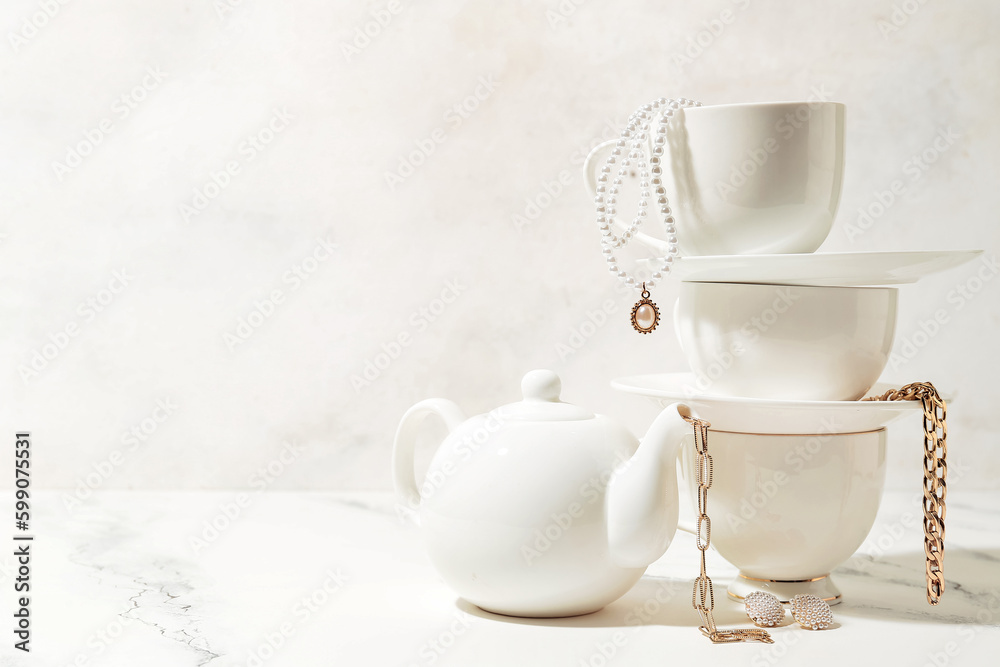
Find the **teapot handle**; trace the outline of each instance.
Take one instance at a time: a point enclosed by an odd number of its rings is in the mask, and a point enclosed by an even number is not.
[[[414,457],[418,429],[427,414],[435,414],[443,420],[449,432],[465,421],[462,411],[454,402],[441,398],[432,398],[420,402],[414,405],[403,415],[396,433],[393,447],[392,462],[394,484],[396,495],[415,509],[419,505],[421,498],[415,476]]]

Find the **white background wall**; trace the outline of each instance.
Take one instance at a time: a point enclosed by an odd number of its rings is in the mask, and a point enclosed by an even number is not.
[[[626,321],[634,295],[617,292],[601,258],[578,168],[588,149],[639,104],[659,95],[691,97],[709,103],[804,99],[821,90],[848,105],[848,165],[839,221],[823,250],[984,248],[991,257],[1000,251],[999,5],[991,0],[611,2],[393,2],[349,2],[236,0],[165,2],[7,0],[0,11],[0,258],[4,429],[29,428],[35,433],[37,485],[73,487],[88,477],[100,488],[243,487],[291,441],[300,449],[272,488],[389,488],[388,459],[396,419],[414,401],[437,394],[457,399],[471,414],[517,398],[520,374],[533,367],[550,366],[564,374],[564,398],[619,415],[641,432],[654,410],[608,388],[613,376],[685,368],[669,330],[640,338]],[[996,331],[1000,314],[1000,279],[989,282],[961,309],[947,296],[980,268],[959,268],[902,290],[899,347],[937,310],[945,309],[949,322],[906,363],[885,373],[889,380],[929,379],[958,396],[949,413],[953,487],[995,487],[1000,471]],[[919,419],[893,428],[891,487],[919,489]],[[581,349],[562,359],[556,349],[609,298],[618,312]],[[906,190],[864,234],[850,241],[844,231],[897,178]],[[401,334],[408,343],[372,383],[357,389],[350,380]],[[282,300],[246,341],[231,346],[225,337],[277,290]],[[950,127],[960,138],[917,178],[905,165]],[[561,177],[566,187],[529,225],[517,228],[511,218]],[[402,182],[389,187],[384,175],[435,136],[434,151]],[[430,323],[421,315],[451,282],[459,284],[459,297]],[[478,91],[483,98],[466,118],[449,110]],[[161,424],[150,420],[162,399],[177,405]],[[328,239],[337,250],[312,264],[318,239]],[[239,171],[216,191],[211,176],[234,165]],[[366,26],[375,35],[353,52],[346,48]],[[287,272],[304,265],[315,270],[304,281]],[[663,305],[673,301],[669,286],[653,295]],[[149,434],[134,440],[127,433],[145,422]],[[247,143],[251,135],[270,142],[259,150]],[[376,31],[373,12],[389,23]]]

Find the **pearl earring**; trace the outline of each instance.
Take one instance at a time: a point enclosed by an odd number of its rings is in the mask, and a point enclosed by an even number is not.
[[[779,624],[784,617],[785,612],[778,598],[772,594],[761,591],[755,591],[746,596],[744,601],[746,613],[752,622],[759,627],[773,627]]]
[[[833,617],[830,605],[822,599],[813,595],[795,595],[789,604],[794,619],[804,628],[815,630],[828,628],[833,622]]]

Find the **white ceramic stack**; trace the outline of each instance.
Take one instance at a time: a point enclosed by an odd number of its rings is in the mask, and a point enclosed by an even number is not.
[[[888,360],[895,336],[897,286],[970,260],[980,251],[815,253],[832,228],[840,196],[844,164],[845,106],[835,102],[795,102],[694,107],[681,110],[668,131],[670,159],[664,159],[664,185],[674,211],[680,256],[671,274],[682,281],[673,314],[674,330],[693,372],[651,375],[615,380],[615,388],[651,398],[663,406],[680,401],[712,425],[709,439],[716,470],[712,493],[712,545],[741,572],[729,587],[729,595],[740,600],[754,590],[769,591],[785,602],[798,593],[814,594],[834,604],[842,596],[828,574],[862,545],[875,519],[885,480],[886,423],[904,414],[919,412],[919,403],[856,400],[885,387],[875,385]],[[583,169],[593,192],[597,173],[614,142],[606,142],[593,151]],[[642,233],[633,237],[659,255],[667,254],[667,242]],[[682,466],[690,480],[692,466]]]

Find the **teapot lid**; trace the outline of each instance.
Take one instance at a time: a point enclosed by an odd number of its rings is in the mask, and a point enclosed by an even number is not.
[[[561,380],[555,372],[543,369],[529,371],[523,378],[521,385],[523,400],[503,406],[497,410],[502,418],[514,420],[533,421],[571,421],[591,419],[595,416],[592,412],[579,406],[560,401]]]

